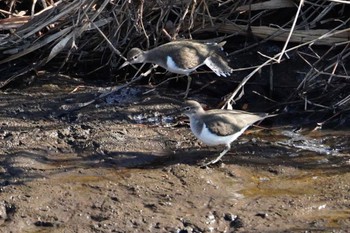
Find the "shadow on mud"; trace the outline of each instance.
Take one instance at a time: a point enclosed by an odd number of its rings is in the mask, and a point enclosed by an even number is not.
[[[2,181],[0,185],[5,186],[11,184],[22,184],[35,179],[40,179],[50,175],[69,172],[74,170],[96,168],[124,169],[125,168],[152,169],[166,167],[176,164],[185,164],[198,167],[200,163],[215,158],[222,149],[221,147],[210,148],[197,146],[183,149],[169,150],[160,152],[120,151],[83,153],[79,155],[78,153],[66,154],[34,149],[8,154],[2,161],[2,169],[6,171],[1,174]],[[288,167],[317,172],[321,171],[325,175],[340,174],[350,172],[349,155],[344,151],[333,149],[333,153],[326,153],[327,150],[316,152],[309,148],[305,149],[300,149],[296,144],[294,148],[282,145],[278,142],[272,142],[266,143],[261,134],[259,140],[252,142],[251,140],[234,144],[231,151],[224,156],[218,164],[210,166],[209,169],[219,168],[225,164],[232,164],[240,166],[254,167],[268,171],[273,174],[279,174],[284,167]]]

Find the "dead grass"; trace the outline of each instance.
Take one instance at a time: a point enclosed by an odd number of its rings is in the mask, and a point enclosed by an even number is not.
[[[244,87],[251,77],[266,66],[283,62],[292,53],[296,53],[309,66],[309,70],[289,100],[302,100],[305,110],[312,108],[332,110],[336,112],[348,110],[350,105],[349,84],[349,58],[350,18],[348,14],[350,6],[347,1],[311,1],[271,0],[263,1],[197,0],[188,1],[174,0],[118,0],[90,1],[86,0],[74,1],[53,0],[29,1],[8,0],[0,3],[0,69],[3,75],[0,81],[0,87],[4,87],[13,81],[32,71],[36,71],[52,67],[58,72],[68,73],[78,69],[84,75],[97,73],[104,69],[111,70],[112,74],[125,59],[123,55],[132,47],[152,48],[168,41],[183,38],[199,38],[203,35],[231,37],[238,35],[259,38],[257,44],[273,41],[284,42],[283,48],[273,56],[258,54],[266,60],[247,75],[232,93],[224,97],[226,105],[229,108],[244,95]],[[254,42],[241,49],[240,53],[254,49]],[[329,48],[323,53],[316,52],[319,45]],[[138,78],[140,73],[126,79]]]

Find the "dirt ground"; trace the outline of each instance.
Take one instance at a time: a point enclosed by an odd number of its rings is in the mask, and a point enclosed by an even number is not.
[[[179,105],[174,98],[164,98],[155,92],[144,95],[145,87],[126,88],[114,95],[68,115],[61,114],[72,104],[89,100],[103,90],[92,86],[83,86],[72,92],[81,83],[77,81],[65,86],[59,84],[68,80],[57,80],[48,84],[33,84],[28,88],[15,89],[0,93],[0,162],[0,232],[191,232],[350,232],[350,174],[349,137],[347,132],[295,132],[290,129],[264,129],[253,127],[238,140],[220,164],[202,169],[197,165],[205,159],[215,157],[223,148],[207,147],[198,142],[191,133],[184,117],[179,120],[167,114]]]

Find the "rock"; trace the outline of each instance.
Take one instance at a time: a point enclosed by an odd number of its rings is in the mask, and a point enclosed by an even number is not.
[[[240,228],[244,226],[243,221],[238,215],[230,224],[231,227],[236,229]]]
[[[254,216],[260,216],[258,217],[264,218],[268,217],[268,213],[263,212],[259,212]]]
[[[46,221],[38,221],[34,222],[34,225],[40,227],[53,227],[55,226],[54,223]]]
[[[0,203],[0,222],[3,222],[7,220],[8,218],[6,207],[6,203],[3,201],[1,202]]]
[[[229,221],[234,221],[238,216],[231,213],[225,213],[224,218],[224,220]]]

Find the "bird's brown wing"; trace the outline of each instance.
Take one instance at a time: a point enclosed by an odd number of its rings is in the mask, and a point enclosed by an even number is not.
[[[171,54],[174,59],[178,67],[182,67],[188,69],[192,69],[196,68],[204,62],[206,58],[210,56],[211,49],[208,51],[209,45],[201,43],[195,41],[183,40],[173,41],[158,47],[149,52],[153,53],[152,57],[163,56],[166,54]]]
[[[267,117],[267,114],[254,114],[246,112],[240,111],[215,110],[214,110],[209,110],[204,117],[204,121],[208,122],[207,126],[210,131],[218,135],[223,136],[231,135],[241,130],[241,129],[251,125],[254,123]],[[208,119],[209,118],[212,120],[208,121]]]
[[[177,60],[179,64],[177,64],[178,66],[183,67],[188,69],[192,69],[196,68],[203,63],[205,59],[203,56],[199,56],[198,53],[198,51],[194,48],[189,46],[185,46],[181,48],[174,53],[176,59],[177,56]],[[186,59],[180,59],[184,57],[186,57]]]

